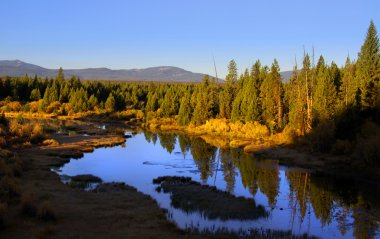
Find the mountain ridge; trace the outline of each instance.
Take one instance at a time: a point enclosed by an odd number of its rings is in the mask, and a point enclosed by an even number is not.
[[[85,80],[110,80],[133,81],[149,81],[172,82],[200,82],[206,74],[196,73],[174,66],[157,66],[140,69],[135,68],[131,69],[111,69],[104,67],[76,69],[64,69],[65,78],[75,76]],[[50,69],[46,68],[19,60],[0,60],[0,76],[22,76],[27,74],[32,76],[36,75],[42,77],[53,77],[57,75],[59,69]],[[290,76],[289,72],[281,72],[285,82]]]

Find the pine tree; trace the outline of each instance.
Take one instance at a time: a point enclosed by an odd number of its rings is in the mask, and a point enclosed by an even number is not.
[[[369,108],[374,107],[376,103],[376,99],[380,93],[379,89],[380,67],[380,59],[379,40],[376,28],[373,21],[371,21],[367,33],[366,38],[364,42],[358,55],[357,66],[357,76],[360,83],[361,99],[361,103],[364,108]]]
[[[241,76],[238,82],[239,87],[232,105],[231,119],[234,120],[241,120],[241,121],[245,120],[245,117],[248,110],[250,99],[246,96],[250,93],[248,88],[251,83],[250,75],[249,74],[248,69],[246,69],[244,75]]]
[[[204,123],[205,123],[205,121],[211,117],[212,113],[213,105],[213,101],[211,91],[210,81],[208,75],[206,75],[203,79],[201,84],[198,87],[196,98],[196,102],[193,114],[192,120],[196,125],[200,125]]]
[[[106,110],[111,112],[115,111],[116,107],[114,106],[116,106],[115,99],[112,93],[110,93],[105,103],[105,106]]]
[[[34,88],[31,92],[30,96],[30,100],[35,101],[37,101],[41,99],[41,94],[39,89],[37,87],[35,90]]]
[[[282,127],[283,108],[282,101],[282,85],[279,66],[277,60],[275,59],[271,67],[271,70],[267,77],[264,80],[261,86],[261,91],[260,96],[262,104],[262,108],[263,112],[262,117],[273,133],[275,129],[278,129]]]
[[[245,99],[242,101],[247,102],[247,110],[245,116],[245,120],[248,121],[259,121],[261,116],[261,109],[260,92],[260,88],[262,83],[262,79],[260,77],[261,73],[261,64],[259,60],[257,60],[253,66],[252,65],[250,79],[247,85],[245,93]]]
[[[355,75],[356,68],[354,63],[352,63],[349,57],[349,55],[346,60],[345,66],[343,70],[342,83],[339,90],[340,106],[343,108],[347,108],[350,106],[355,105],[355,96],[356,92],[359,87],[356,80]]]
[[[97,105],[98,107],[98,100],[94,94],[92,94],[89,99],[88,102],[88,109],[90,110],[94,110]]]
[[[302,85],[301,88],[302,95],[303,100],[306,104],[305,106],[306,112],[305,127],[305,131],[308,132],[312,129],[313,115],[312,116],[313,98],[313,86],[314,82],[312,80],[312,71],[311,67],[310,58],[308,54],[307,53],[304,57],[303,62],[303,67],[301,71],[300,80]]]
[[[84,112],[87,110],[88,104],[87,106],[88,100],[88,96],[87,91],[83,88],[82,88],[75,90],[70,96],[70,98],[69,103],[72,105],[74,112]]]
[[[178,123],[181,125],[187,125],[191,120],[192,113],[191,109],[190,100],[190,93],[187,91],[183,97],[182,97],[180,105],[178,119]]]
[[[173,89],[174,88],[169,88],[166,93],[160,108],[160,116],[165,117],[169,117],[173,116],[177,114],[176,97],[176,95]]]
[[[65,78],[64,79],[64,75],[62,67],[60,67],[58,73],[56,77],[56,81],[60,84],[62,84]]]
[[[56,84],[54,82],[51,87],[47,87],[44,94],[42,107],[44,108],[42,109],[46,109],[46,107],[50,105],[53,102],[58,101],[59,97],[58,89]]]
[[[156,92],[151,92],[151,91],[148,93],[146,107],[146,112],[152,112],[156,111],[159,107],[158,102],[158,97]]]
[[[316,113],[316,118],[319,120],[327,120],[331,119],[335,112],[336,90],[334,80],[335,69],[333,67],[330,72],[325,63],[321,55],[322,64],[317,68],[317,81],[313,102],[314,100],[313,108]]]
[[[236,64],[234,60],[231,60],[228,67],[228,73],[226,77],[226,79],[223,85],[223,89],[220,95],[219,96],[219,117],[222,118],[231,119],[232,103],[235,96],[235,86],[237,79],[237,68]]]

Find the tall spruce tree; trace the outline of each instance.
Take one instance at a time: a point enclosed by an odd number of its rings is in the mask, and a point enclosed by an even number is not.
[[[357,66],[357,76],[360,83],[361,99],[361,103],[363,108],[371,108],[375,106],[377,99],[376,99],[380,93],[379,89],[380,67],[380,59],[379,40],[376,28],[373,21],[371,19],[370,25],[367,31],[366,38],[364,42],[358,55]]]
[[[281,80],[280,69],[277,60],[275,59],[271,67],[271,71],[264,80],[261,86],[260,95],[262,106],[263,113],[262,114],[263,119],[270,129],[272,133],[277,129],[282,127],[283,108],[282,101],[282,84]]]
[[[219,97],[219,116],[220,118],[224,118],[231,119],[232,103],[235,96],[235,90],[236,86],[235,86],[237,79],[238,75],[237,74],[237,68],[235,60],[231,60],[228,67],[228,73],[226,77],[226,79],[223,86],[223,89]]]
[[[182,97],[180,105],[178,119],[178,123],[181,125],[186,125],[191,121],[192,113],[190,101],[191,97],[189,92],[187,91],[183,97]]]
[[[355,99],[356,92],[359,87],[359,86],[355,77],[356,65],[352,63],[349,56],[348,55],[346,61],[342,74],[342,84],[340,85],[339,96],[340,104],[339,106],[344,109],[345,109],[356,104]]]
[[[321,64],[318,64],[316,75],[316,84],[315,88],[313,109],[316,113],[316,118],[319,120],[327,120],[331,119],[335,112],[336,94],[336,90],[334,82],[334,76],[332,76],[336,74],[334,67],[330,72],[329,69],[325,64],[323,57],[320,57]]]

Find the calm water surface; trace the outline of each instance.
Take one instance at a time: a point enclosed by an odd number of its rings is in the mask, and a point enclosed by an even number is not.
[[[210,145],[200,138],[183,135],[167,134],[155,134],[147,132],[134,134],[132,138],[127,139],[126,146],[120,146],[109,148],[100,148],[78,160],[72,160],[59,170],[59,174],[71,176],[82,174],[92,174],[100,177],[107,182],[124,182],[153,197],[162,208],[168,209],[168,218],[173,221],[181,228],[197,228],[201,230],[213,230],[224,229],[236,231],[246,231],[255,228],[290,230],[295,234],[307,233],[325,238],[379,238],[380,212],[379,188],[348,180],[333,179],[300,169],[281,166],[274,160],[258,160],[237,149],[221,149]],[[204,212],[198,210],[190,211],[171,204],[171,194],[156,191],[157,185],[152,185],[152,180],[157,177],[166,175],[188,176],[201,183],[215,186],[219,189],[254,200],[257,206],[264,206],[266,213],[248,220],[240,220],[232,217],[226,220],[207,218]]]

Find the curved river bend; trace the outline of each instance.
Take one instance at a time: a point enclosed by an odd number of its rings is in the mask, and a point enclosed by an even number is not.
[[[333,179],[316,175],[309,171],[281,166],[275,160],[258,160],[238,149],[222,149],[209,145],[202,138],[164,133],[155,134],[148,132],[134,134],[127,140],[126,145],[109,148],[100,148],[78,160],[73,159],[57,171],[61,175],[73,176],[80,174],[92,174],[102,178],[106,182],[124,182],[153,197],[161,207],[168,210],[168,218],[173,221],[181,228],[196,228],[200,230],[217,230],[221,229],[242,232],[255,228],[259,228],[291,231],[295,234],[307,233],[324,238],[374,238],[379,237],[380,212],[379,188],[375,188],[352,181]],[[190,211],[177,205],[173,206],[170,194],[158,191],[152,181],[155,177],[168,176],[189,176],[194,180],[205,184],[215,186],[219,189],[254,200],[257,206],[265,207],[265,213],[245,220],[234,218],[209,218],[205,212],[201,209]]]

